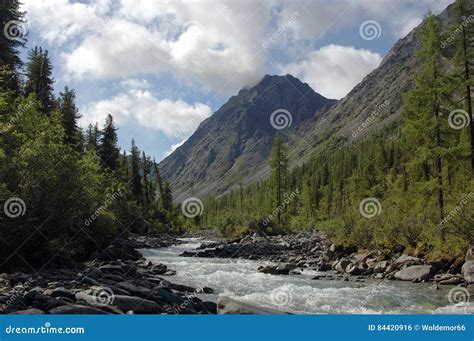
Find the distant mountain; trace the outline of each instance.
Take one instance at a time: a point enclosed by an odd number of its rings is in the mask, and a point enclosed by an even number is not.
[[[417,67],[415,54],[419,44],[417,37],[419,26],[394,45],[377,68],[368,75],[345,97],[341,101],[330,100],[314,92],[308,85],[289,75],[283,76],[265,76],[259,84],[249,89],[243,89],[226,103],[213,115],[202,123],[195,133],[179,148],[160,163],[164,177],[170,181],[178,202],[189,196],[201,197],[208,193],[219,194],[241,183],[245,184],[253,180],[267,176],[269,169],[267,161],[273,138],[277,131],[270,123],[270,116],[274,110],[284,109],[291,113],[292,125],[282,131],[288,142],[292,165],[300,164],[309,157],[316,148],[330,141],[339,144],[350,143],[399,118],[402,110],[402,94],[412,87],[411,75]],[[453,4],[438,15],[442,29],[446,29],[451,23]],[[452,51],[448,46],[444,51],[447,57],[451,57]]]
[[[277,132],[288,135],[303,123],[313,118],[321,108],[334,104],[335,100],[330,100],[316,93],[305,83],[290,75],[282,76],[272,76],[266,75],[256,86],[242,89],[209,118],[202,122],[194,134],[181,146],[160,163],[162,174],[171,184],[177,200],[181,200],[191,195],[202,196],[208,193],[221,193],[238,183],[246,183],[254,178],[262,169],[269,155],[273,139]],[[288,127],[279,131],[279,127]]]

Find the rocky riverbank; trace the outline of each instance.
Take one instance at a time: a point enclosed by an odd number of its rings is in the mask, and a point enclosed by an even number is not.
[[[5,314],[196,314],[215,314],[218,306],[212,302],[206,302],[196,296],[212,293],[212,288],[194,288],[172,282],[174,271],[161,264],[154,264],[145,260],[136,249],[150,247],[155,248],[178,244],[179,240],[171,236],[150,237],[132,236],[127,242],[110,246],[92,261],[63,268],[45,269],[38,272],[26,273],[17,272],[0,274],[0,313]]]
[[[359,280],[369,278],[418,282],[434,282],[438,285],[474,285],[474,263],[473,248],[469,249],[464,259],[440,259],[428,261],[421,256],[409,255],[405,253],[405,247],[400,246],[388,251],[377,250],[359,252],[356,247],[346,247],[332,243],[322,232],[313,232],[303,232],[291,235],[263,237],[255,234],[236,239],[202,245],[199,251],[185,252],[180,256],[193,257],[242,258],[247,259],[271,261],[279,265],[263,266],[256,269],[260,272],[278,275],[298,274],[305,270],[313,270],[322,272],[322,274],[314,277],[315,280],[324,279]]]

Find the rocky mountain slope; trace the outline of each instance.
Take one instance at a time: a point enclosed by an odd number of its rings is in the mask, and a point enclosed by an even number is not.
[[[308,85],[289,75],[283,76],[271,76],[267,75],[254,87],[242,90],[234,96],[209,118],[203,122],[192,136],[180,147],[160,163],[162,174],[171,184],[178,201],[191,195],[202,196],[210,192],[221,193],[236,184],[249,182],[265,163],[269,155],[274,136],[279,130],[284,134],[289,134],[305,122],[313,118],[318,110],[335,102],[316,93]],[[284,112],[278,112],[279,109],[288,110],[290,117]],[[283,126],[288,128],[278,130]]]
[[[339,143],[350,143],[399,118],[402,108],[402,94],[412,86],[411,75],[416,67],[415,53],[419,45],[417,37],[420,27],[417,27],[394,45],[377,68],[368,75],[340,101],[329,100],[315,93],[308,85],[289,75],[283,76],[265,76],[258,85],[250,89],[242,89],[237,96],[234,96],[212,116],[203,122],[195,133],[179,148],[160,163],[164,177],[170,181],[178,201],[190,196],[203,196],[209,193],[219,194],[241,183],[244,184],[268,175],[269,167],[266,161],[270,152],[272,140],[277,131],[270,123],[271,112],[278,109],[288,110],[292,118],[292,126],[281,131],[288,141],[292,165],[299,164],[309,157],[318,146],[330,140]],[[451,5],[438,16],[443,30],[451,24],[453,6]],[[450,49],[446,48],[445,53],[450,55]]]

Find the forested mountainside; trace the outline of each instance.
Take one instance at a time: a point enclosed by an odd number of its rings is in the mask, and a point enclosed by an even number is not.
[[[264,233],[282,232],[294,229],[317,227],[328,231],[338,240],[368,248],[379,247],[392,247],[402,244],[432,255],[461,254],[474,235],[472,167],[472,128],[471,86],[473,29],[464,23],[473,13],[473,3],[459,2],[450,6],[438,16],[428,15],[420,26],[396,44],[377,70],[371,73],[342,100],[317,112],[314,118],[298,129],[287,135],[284,130],[274,142],[273,151],[265,166],[271,170],[269,178],[236,189],[220,198],[209,196],[204,204],[205,210],[200,226],[219,227],[224,234],[238,234],[249,230]],[[311,156],[305,157],[308,148]]]

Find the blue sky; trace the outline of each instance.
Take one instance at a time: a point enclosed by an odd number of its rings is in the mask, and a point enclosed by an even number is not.
[[[100,0],[83,1],[60,0],[24,0],[23,10],[27,11],[28,48],[38,45],[48,49],[55,68],[56,89],[57,93],[66,85],[76,89],[78,105],[82,114],[81,125],[85,128],[89,123],[98,122],[101,126],[108,112],[114,116],[118,129],[120,147],[129,149],[131,138],[135,139],[139,147],[159,161],[190,136],[202,120],[209,116],[242,87],[257,83],[265,74],[283,74],[290,73],[308,83],[316,91],[329,98],[341,98],[377,66],[393,44],[421,22],[423,16],[429,10],[439,14],[452,0],[337,0],[333,1],[313,0],[234,0],[222,1],[200,0]]]

